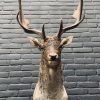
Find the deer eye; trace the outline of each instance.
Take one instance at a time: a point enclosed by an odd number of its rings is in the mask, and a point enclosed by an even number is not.
[[[62,50],[63,48],[64,47],[60,45],[58,48],[58,49]]]
[[[37,48],[41,49],[39,50],[43,50],[45,47],[43,44]]]

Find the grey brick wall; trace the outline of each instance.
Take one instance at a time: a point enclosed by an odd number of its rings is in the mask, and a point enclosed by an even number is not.
[[[28,34],[24,33],[23,31],[18,24],[16,20],[16,14],[18,10],[18,0],[0,0],[0,100],[31,100],[33,90],[37,81],[38,77],[38,70],[40,58],[40,51],[37,49],[32,47],[29,42],[27,38]],[[84,0],[84,6],[85,20],[75,29],[71,30],[64,34],[63,33],[63,37],[70,35],[74,35],[73,43],[69,46],[64,48],[63,52],[62,53],[62,61],[64,65],[64,84],[68,92],[69,98],[69,100],[100,100],[100,0]],[[73,11],[79,0],[23,0],[23,5],[24,5],[23,9],[26,16],[31,22],[31,27],[38,28],[36,29],[41,29],[42,24],[46,22],[46,32],[49,34],[53,32],[57,32],[59,27],[60,19],[62,17],[64,21],[64,25],[74,22],[71,18]],[[37,37],[36,35],[32,35],[32,36]]]

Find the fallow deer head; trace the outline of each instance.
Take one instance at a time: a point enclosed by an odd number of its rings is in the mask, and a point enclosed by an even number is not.
[[[80,0],[80,1],[77,8],[74,12],[73,17],[74,18],[76,19],[75,23],[69,26],[65,27],[63,27],[63,22],[61,19],[60,27],[58,32],[52,36],[46,36],[45,33],[44,25],[43,23],[42,31],[36,30],[37,29],[32,29],[28,28],[29,22],[25,17],[24,19],[24,15],[22,9],[21,0],[17,0],[19,1],[19,11],[17,15],[17,20],[19,24],[24,30],[27,33],[32,34],[36,34],[41,36],[42,40],[43,41],[38,41],[38,39],[31,37],[29,37],[31,43],[38,47],[38,48],[42,50],[43,54],[42,55],[46,63],[51,66],[58,65],[61,59],[61,50],[64,45],[67,45],[71,43],[73,38],[73,36],[70,36],[63,39],[61,39],[61,35],[65,32],[67,31],[75,28],[83,21],[84,17],[84,15],[82,18],[82,16],[83,0]]]

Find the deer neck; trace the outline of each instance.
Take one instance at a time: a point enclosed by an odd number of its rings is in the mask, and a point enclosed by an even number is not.
[[[58,66],[53,66],[53,68],[50,68],[46,63],[44,59],[42,57],[40,65],[39,78],[38,84],[39,82],[40,86],[44,92],[45,90],[46,93],[51,92],[55,93],[54,92],[56,93],[58,90],[58,89],[62,90],[60,89],[63,88],[63,77],[62,73],[61,62],[60,63]]]

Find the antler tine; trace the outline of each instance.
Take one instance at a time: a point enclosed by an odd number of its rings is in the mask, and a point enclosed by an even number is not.
[[[79,4],[78,4],[77,8],[74,12],[73,14],[73,18],[77,19],[76,20],[75,23],[69,26],[63,28],[61,34],[60,32],[60,36],[66,31],[67,31],[76,27],[82,22],[85,16],[84,14],[82,18],[81,19],[82,14],[83,4],[83,0],[80,0]],[[59,34],[58,33],[58,35],[59,35]]]
[[[22,9],[21,0],[18,0],[19,4],[19,11],[17,15],[17,20],[19,24],[24,30],[26,33],[33,34],[33,33],[43,36],[41,37],[45,37],[42,35],[45,34],[40,31],[35,29],[30,29],[28,28],[29,22],[28,20],[24,18],[24,15]]]
[[[62,31],[63,33],[63,20],[61,19],[59,31],[57,35],[59,39],[61,36],[62,33],[63,35]]]
[[[46,38],[44,25],[43,23],[42,30],[42,35],[43,33],[42,37],[45,41]]]

